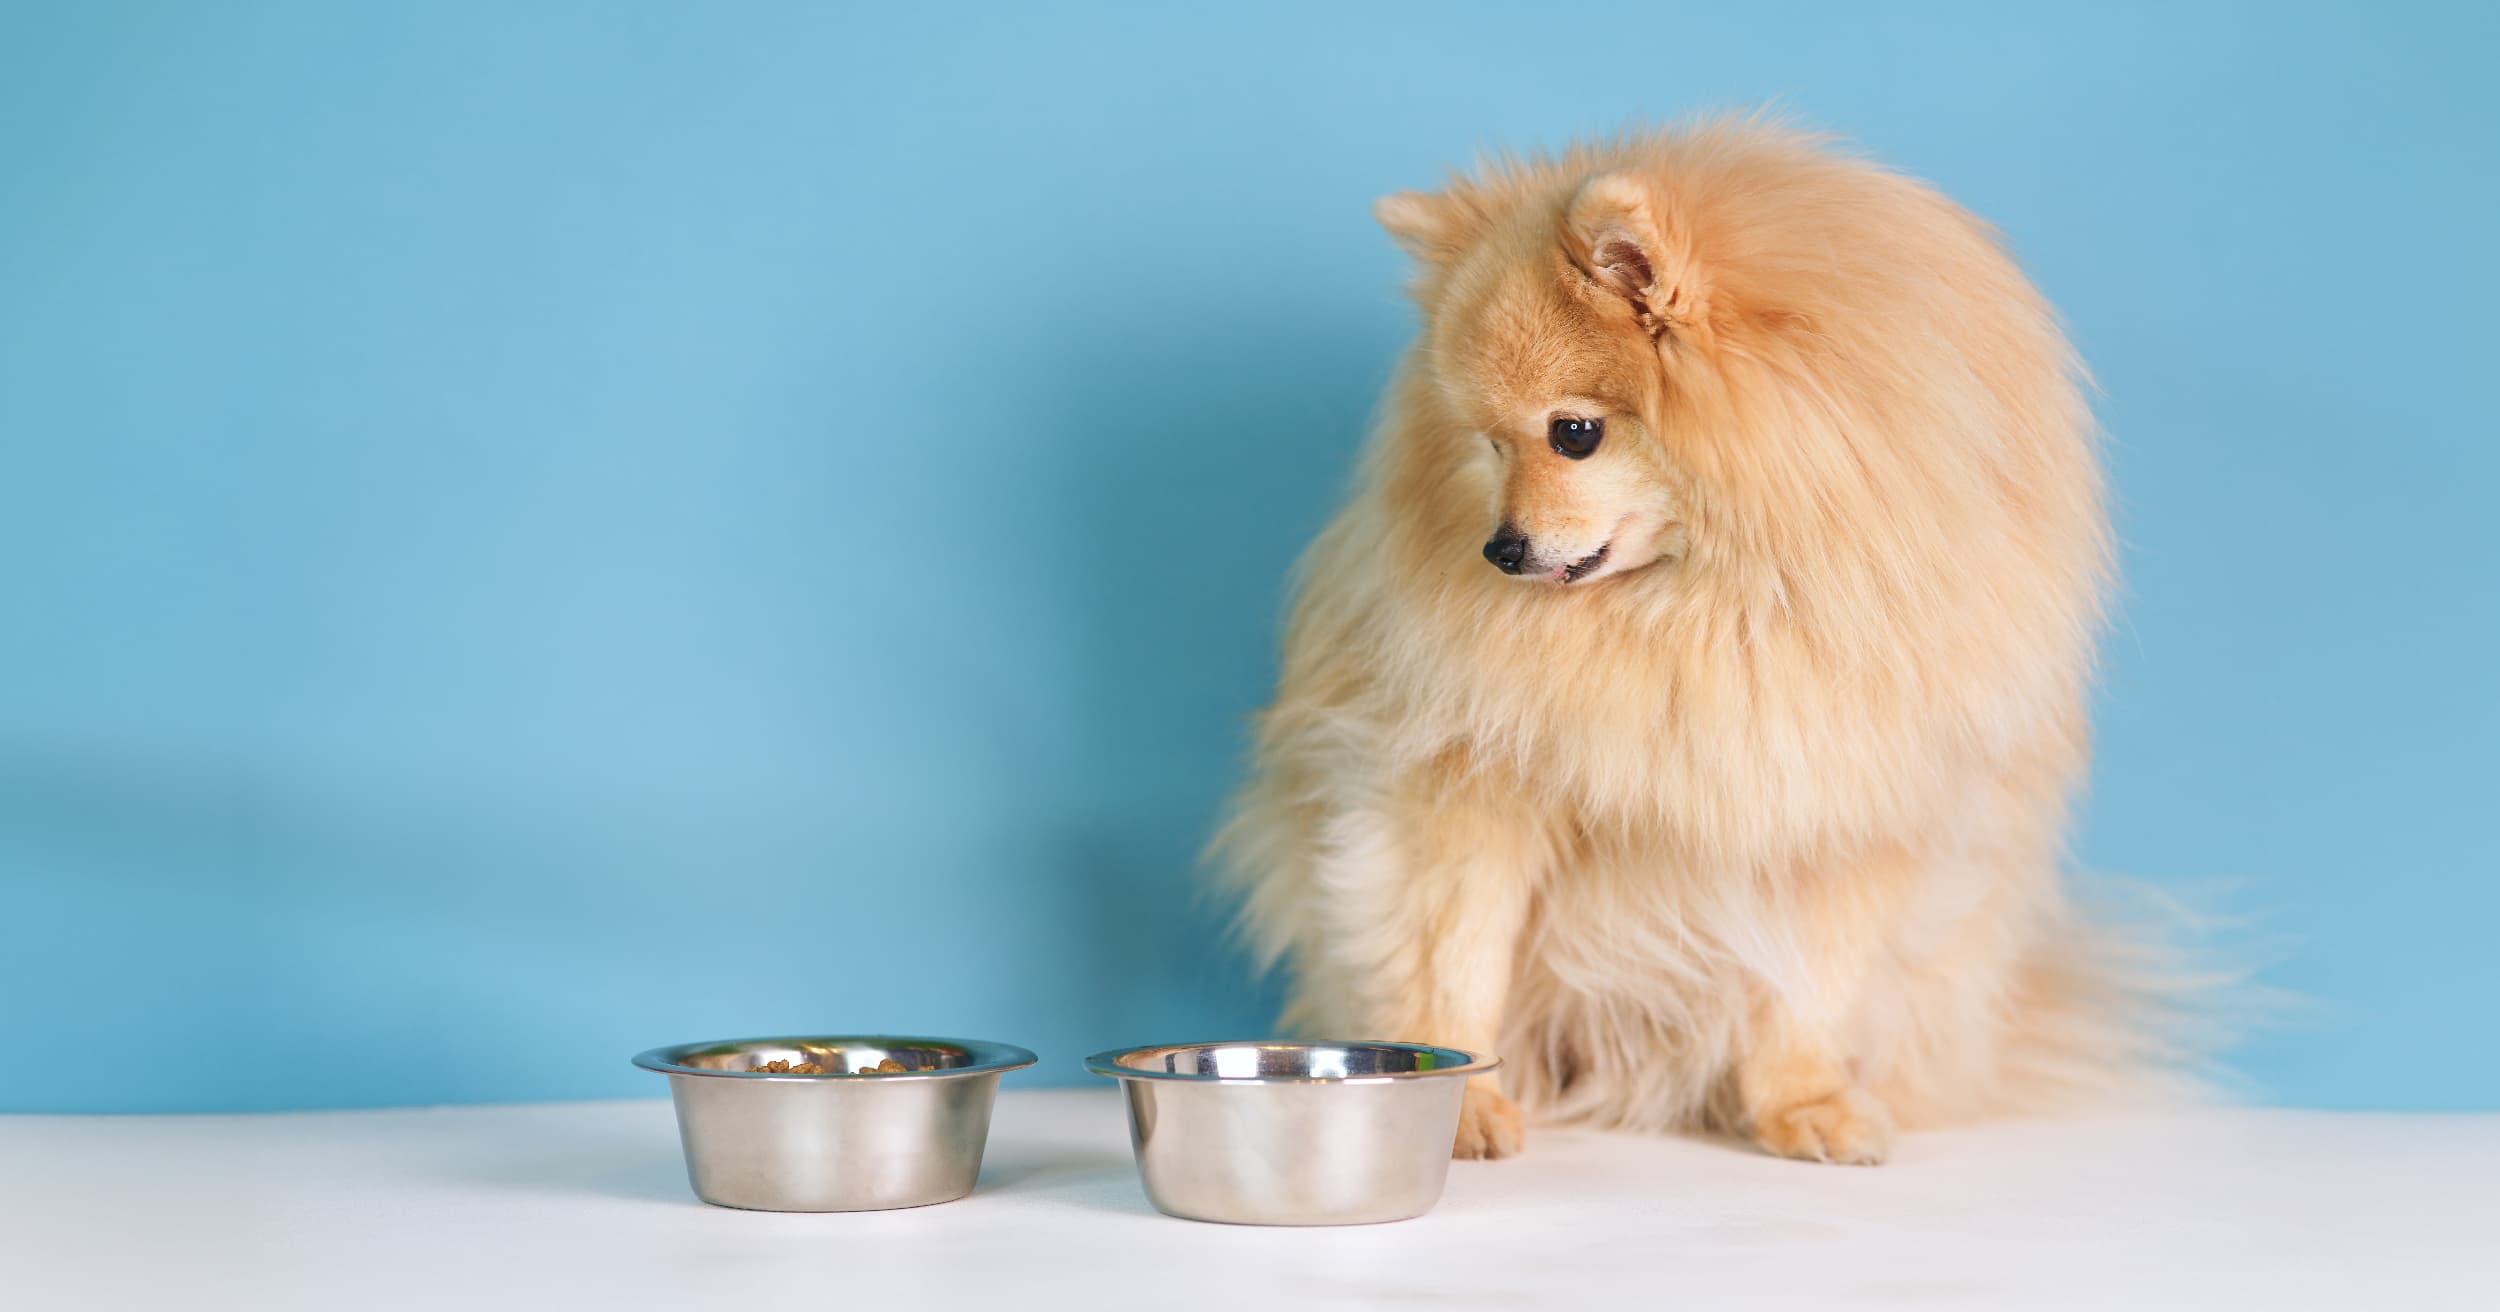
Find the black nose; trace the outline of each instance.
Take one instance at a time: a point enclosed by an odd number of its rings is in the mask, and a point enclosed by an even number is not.
[[[1514,575],[1521,572],[1529,544],[1527,537],[1512,525],[1505,523],[1485,545],[1482,552],[1487,560],[1505,573]]]

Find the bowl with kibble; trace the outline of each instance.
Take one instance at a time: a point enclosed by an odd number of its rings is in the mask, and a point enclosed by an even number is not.
[[[652,1049],[633,1058],[636,1066],[668,1076],[691,1186],[703,1202],[736,1209],[794,1212],[886,1210],[947,1202],[970,1194],[977,1180],[999,1081],[1005,1073],[1035,1064],[1035,1054],[1015,1045],[973,1040],[885,1036],[807,1036],[716,1041]]]

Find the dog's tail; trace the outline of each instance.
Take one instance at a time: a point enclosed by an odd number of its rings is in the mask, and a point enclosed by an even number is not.
[[[2252,983],[2253,962],[2230,966],[2220,944],[2238,927],[2169,893],[2131,882],[2104,880],[2088,885],[2089,898],[2069,907],[2016,974],[2002,1017],[2007,1027],[1990,1110],[2002,1114],[2113,1110],[2214,1099],[2233,1082],[2219,1062],[2227,1049],[2285,999]]]

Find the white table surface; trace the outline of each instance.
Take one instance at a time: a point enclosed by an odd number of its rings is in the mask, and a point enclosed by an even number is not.
[[[1415,1222],[1347,1229],[1275,1230],[1178,1222],[1150,1211],[1134,1178],[1117,1097],[1110,1090],[1012,1091],[1001,1098],[980,1190],[959,1203],[901,1212],[834,1215],[752,1214],[702,1206],[687,1189],[666,1101],[216,1117],[0,1117],[0,1305],[19,1309],[661,1307],[711,1299],[846,1308],[891,1299],[934,1308],[1745,1307],[1783,1306],[2500,1308],[2500,1116],[2398,1116],[2217,1109],[2155,1119],[2020,1123],[1906,1137],[1890,1166],[1842,1169],[1776,1161],[1729,1143],[1544,1130],[1511,1162],[1456,1164],[1440,1208]]]

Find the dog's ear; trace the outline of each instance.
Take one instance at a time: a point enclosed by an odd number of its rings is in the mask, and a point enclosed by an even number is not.
[[[1650,189],[1634,176],[1608,172],[1589,179],[1574,196],[1564,214],[1564,243],[1571,258],[1597,285],[1628,303],[1643,326],[1656,336],[1673,327],[1705,322],[1702,279],[1679,240],[1666,222]]]
[[[1482,215],[1471,191],[1462,183],[1455,182],[1442,192],[1401,191],[1382,197],[1374,204],[1374,217],[1399,245],[1418,261],[1430,264],[1444,263],[1458,256],[1481,229]]]

